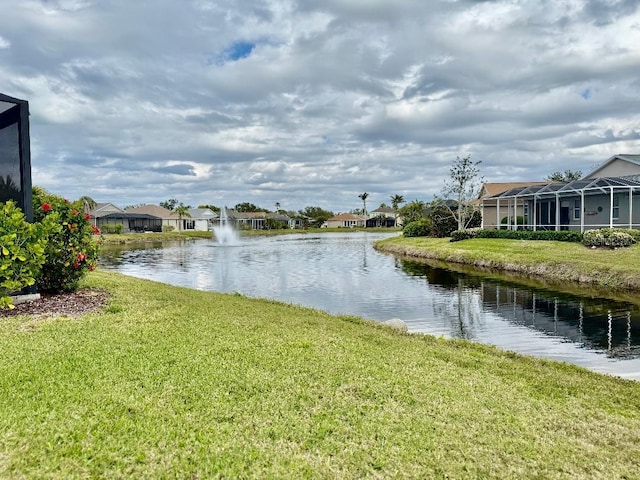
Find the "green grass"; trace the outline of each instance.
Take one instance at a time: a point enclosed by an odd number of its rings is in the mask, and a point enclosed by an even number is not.
[[[86,285],[108,289],[112,295],[106,310],[74,319],[17,317],[0,319],[0,478],[600,478],[637,478],[640,471],[640,383],[591,373],[577,367],[530,358],[471,343],[401,333],[370,322],[262,300],[178,288],[99,271],[90,275]]]
[[[555,241],[531,241],[500,239],[473,239],[452,243],[447,239],[423,237],[406,238],[399,236],[377,242],[375,247],[381,251],[418,258],[425,258],[469,265],[476,267],[520,273],[533,277],[541,277],[556,283],[567,283],[587,285],[605,291],[622,294],[626,291],[640,292],[640,245],[613,250],[607,249],[589,249],[581,244]]]

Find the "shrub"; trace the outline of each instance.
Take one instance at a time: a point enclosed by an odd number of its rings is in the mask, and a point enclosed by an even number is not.
[[[451,235],[451,242],[455,242],[469,239],[476,238],[481,230],[480,228],[472,228],[468,229],[457,230],[453,231]]]
[[[102,225],[102,232],[108,234],[121,234],[123,230],[123,228],[122,224],[106,224]]]
[[[42,224],[32,224],[27,221],[22,211],[17,207],[13,201],[9,201],[4,204],[0,204],[0,308],[8,307],[13,308],[12,301],[10,295],[28,286],[34,285],[36,279],[45,260],[45,247],[46,243],[45,228]]]
[[[88,215],[83,212],[83,205],[79,202],[72,203],[58,196],[51,194],[40,188],[34,187],[33,191],[34,213],[34,219],[46,226],[47,244],[45,248],[45,261],[37,281],[38,289],[45,292],[66,292],[76,290],[79,282],[88,271],[94,269],[97,263],[99,245],[92,237],[100,231],[90,223]]]
[[[583,242],[584,245],[590,247],[603,247],[614,248],[627,247],[637,243],[637,234],[631,233],[626,229],[607,228],[585,231]]]
[[[411,222],[406,225],[403,230],[403,237],[413,237],[428,236],[431,231],[432,225],[430,219],[423,218],[417,221]]]
[[[499,238],[506,239],[529,240],[552,241],[556,241],[573,242],[577,243],[581,242],[583,238],[583,234],[579,232],[566,230],[561,231],[549,230],[539,230],[535,231],[527,230],[491,230],[479,229],[475,234],[475,238]]]
[[[162,228],[162,232],[170,232],[174,231],[175,227],[170,225],[163,225]]]
[[[453,231],[457,229],[458,225],[457,220],[446,206],[442,205],[437,205],[432,208],[427,217],[431,220],[432,226],[430,235],[435,237],[442,238],[450,236]]]

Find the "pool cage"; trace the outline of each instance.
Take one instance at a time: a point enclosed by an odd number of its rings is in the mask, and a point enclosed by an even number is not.
[[[5,202],[9,200],[14,200],[24,213],[28,221],[33,221],[31,170],[29,122],[29,109],[27,101],[11,97],[0,93],[0,202]]]
[[[574,230],[582,232],[593,229],[606,228],[629,228],[640,229],[640,180],[639,176],[584,179],[568,182],[515,188],[483,200],[483,228],[523,229],[532,230]]]

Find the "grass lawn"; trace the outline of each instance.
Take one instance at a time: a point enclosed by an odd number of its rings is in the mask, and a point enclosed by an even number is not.
[[[0,317],[0,478],[533,478],[638,478],[640,467],[640,383],[596,374],[573,366],[530,358],[471,343],[401,333],[369,322],[263,300],[183,289],[99,271],[89,275],[86,285],[108,289],[112,295],[106,310],[78,318]]]
[[[419,258],[427,258],[499,270],[509,271],[550,280],[557,283],[569,283],[588,285],[613,293],[617,290],[621,295],[626,291],[640,292],[640,245],[613,250],[607,249],[591,249],[577,243],[550,241],[530,241],[503,239],[473,239],[452,243],[447,239],[420,237],[406,238],[399,236],[376,242],[376,248],[382,251]]]

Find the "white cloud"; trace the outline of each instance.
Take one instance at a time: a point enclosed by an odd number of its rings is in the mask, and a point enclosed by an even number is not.
[[[250,202],[270,208],[278,201],[291,210],[315,204],[337,211],[359,208],[358,194],[367,191],[372,205],[387,202],[392,194],[427,200],[440,191],[450,163],[458,155],[470,154],[481,163],[486,180],[539,180],[550,172],[568,168],[586,170],[616,153],[640,152],[640,81],[636,78],[640,62],[640,15],[634,1],[598,3],[580,0],[552,3],[462,0],[454,2],[328,0],[320,3],[306,0],[158,2],[153,10],[138,2],[94,2],[87,0],[25,1],[0,20],[0,84],[6,94],[30,100],[34,182],[70,198],[86,195],[120,204],[161,201],[173,196],[189,204]],[[226,62],[213,61],[233,45],[253,46],[250,53]],[[69,171],[83,171],[70,181]]]

